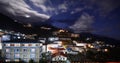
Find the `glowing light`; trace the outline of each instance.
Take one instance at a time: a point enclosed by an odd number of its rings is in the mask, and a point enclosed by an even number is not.
[[[65,32],[65,30],[59,30],[59,32]]]
[[[25,15],[26,18],[30,18],[32,16],[28,15]]]
[[[41,29],[50,30],[52,28],[42,27],[41,28]]]
[[[29,46],[29,44],[24,44],[24,46]]]
[[[11,60],[6,60],[4,61],[9,62]]]
[[[22,38],[18,36],[17,38],[19,39]]]
[[[83,51],[84,50],[80,50],[78,51],[82,53]]]
[[[1,29],[0,29],[1,32],[3,30]]]
[[[20,46],[19,42],[18,44],[15,44],[15,47],[20,47]]]
[[[108,49],[104,49],[105,52],[108,52]]]
[[[76,46],[86,46],[86,43],[77,43]]]
[[[90,48],[94,48],[95,47],[91,45]]]
[[[89,38],[86,38],[87,41],[92,39],[88,37]]]

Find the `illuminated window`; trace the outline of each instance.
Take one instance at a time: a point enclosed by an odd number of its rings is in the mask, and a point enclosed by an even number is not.
[[[20,54],[15,54],[15,56],[14,54],[15,58],[20,58]]]
[[[10,44],[5,44],[5,46],[10,46]]]
[[[4,60],[7,62],[10,62],[10,60],[8,59]]]
[[[10,49],[8,48],[7,47],[6,52],[10,52]]]
[[[19,58],[18,58],[14,60],[16,61],[14,62],[19,62]]]
[[[48,40],[50,41],[54,41],[54,38],[49,38]]]
[[[2,41],[6,41],[10,40],[10,35],[3,35],[2,37]]]
[[[40,44],[41,47],[43,44]]]
[[[32,46],[36,46],[36,44],[32,44]]]
[[[19,43],[14,45],[17,47],[21,46],[20,45]]]
[[[35,54],[31,54],[30,57],[31,58],[35,58]]]
[[[35,52],[35,48],[33,48],[32,47],[31,52]]]
[[[29,46],[29,44],[24,44],[24,46]]]

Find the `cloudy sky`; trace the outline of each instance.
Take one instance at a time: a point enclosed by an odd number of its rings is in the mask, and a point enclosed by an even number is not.
[[[120,4],[120,0],[0,0],[0,9],[1,7],[0,13],[2,13],[10,17],[11,18],[20,22],[29,23],[36,25],[38,25],[42,23],[45,23],[50,24],[56,27],[65,29],[69,29],[77,33],[80,33],[82,31],[88,31],[93,33],[110,37],[118,39],[120,39]]]

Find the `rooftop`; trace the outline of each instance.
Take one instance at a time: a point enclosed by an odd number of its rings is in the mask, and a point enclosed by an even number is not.
[[[20,42],[25,43],[42,43],[36,40],[30,39],[21,39],[17,40],[19,39],[15,40],[5,41],[2,42],[5,43],[22,43]]]

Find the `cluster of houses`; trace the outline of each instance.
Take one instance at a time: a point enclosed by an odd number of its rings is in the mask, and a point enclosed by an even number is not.
[[[56,31],[52,34],[57,36],[52,37],[44,38],[43,37],[38,39],[39,40],[33,39],[23,39],[25,38],[19,39],[22,37],[20,36],[16,36],[19,38],[15,39],[13,37],[15,36],[8,34],[2,35],[1,38],[2,39],[1,42],[2,49],[1,50],[1,55],[5,60],[7,62],[11,61],[15,61],[17,62],[21,60],[26,61],[24,62],[28,62],[31,59],[35,61],[35,62],[39,62],[41,60],[39,59],[43,59],[45,57],[41,54],[46,53],[47,58],[44,59],[49,60],[53,62],[60,61],[65,62],[67,62],[65,61],[70,62],[68,59],[67,54],[71,54],[75,55],[78,54],[79,50],[78,52],[77,50],[78,46],[76,46],[77,48],[75,48],[76,43],[75,45],[75,42],[74,44],[72,43],[72,44],[68,42],[72,42],[72,41],[71,37],[79,37],[79,35],[75,34],[68,33],[68,31],[62,30],[57,30],[59,31]],[[63,44],[66,42],[68,44]],[[83,48],[86,44],[82,46]],[[75,49],[76,51],[72,51]],[[12,40],[11,38],[12,37]],[[49,53],[51,54],[48,54]]]
[[[84,51],[85,52],[86,52],[88,47],[90,48],[94,48],[95,50],[95,48],[99,51],[100,51],[100,47],[98,47],[103,45],[105,44],[100,44],[103,42],[98,42],[98,41],[94,43],[93,44],[80,42],[76,40],[71,39],[74,38],[79,38],[79,34],[77,34],[71,33],[65,30],[59,30],[54,32],[53,31],[53,36],[47,37],[40,37],[37,39],[33,39],[33,36],[32,39],[29,35],[27,36],[23,34],[15,34],[17,35],[5,34],[1,35],[0,39],[1,43],[0,45],[2,46],[1,49],[1,57],[7,62],[13,61],[20,62],[18,61],[22,60],[26,62],[30,62],[28,61],[31,60],[31,59],[35,61],[35,62],[39,62],[41,60],[48,60],[46,61],[54,63],[59,62],[68,63],[72,62],[77,61],[78,63],[84,60],[84,56],[83,55],[85,55]],[[106,49],[103,51],[108,51],[108,49]],[[30,37],[29,39],[27,38],[26,40],[26,37]],[[84,54],[82,55],[81,55],[79,54]],[[44,54],[46,55],[43,55]]]

